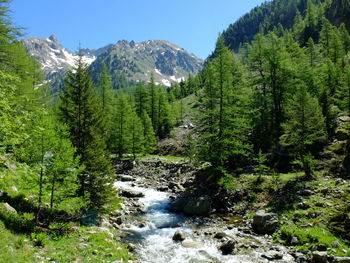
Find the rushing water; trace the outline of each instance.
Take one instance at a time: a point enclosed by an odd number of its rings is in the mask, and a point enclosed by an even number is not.
[[[250,250],[244,255],[231,255],[223,256],[220,250],[217,248],[218,244],[211,239],[206,238],[204,235],[195,235],[193,230],[202,228],[200,227],[201,220],[190,220],[184,216],[167,211],[170,201],[170,199],[167,193],[158,191],[151,189],[131,186],[129,182],[117,182],[116,186],[122,189],[128,189],[138,191],[144,193],[144,197],[139,199],[146,209],[146,213],[141,218],[145,223],[143,227],[133,226],[125,227],[126,231],[130,232],[129,239],[135,246],[135,252],[139,262],[146,263],[211,263],[228,262],[232,263],[267,262],[267,260],[260,257],[259,251]],[[179,229],[187,234],[186,240],[181,243],[172,241],[173,234]],[[285,253],[283,259],[278,262],[293,262],[292,258]],[[223,231],[228,235],[233,236],[237,233],[237,229]],[[260,240],[256,239],[258,242],[265,242]]]

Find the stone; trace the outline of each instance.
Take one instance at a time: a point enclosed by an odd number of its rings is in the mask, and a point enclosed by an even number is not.
[[[263,210],[259,210],[254,216],[253,218],[253,222],[252,226],[254,231],[259,234],[273,234],[277,229],[279,224],[276,215],[273,213],[268,213]]]
[[[184,213],[188,215],[208,215],[211,210],[211,202],[208,198],[204,197],[201,197],[197,199],[192,199],[188,201],[183,210]]]
[[[121,196],[129,198],[137,198],[144,197],[144,193],[132,190],[122,190],[121,192]]]
[[[283,254],[277,251],[271,250],[273,251],[269,251],[262,254],[261,257],[265,258],[269,260],[278,260],[283,258]]]
[[[350,257],[335,257],[333,262],[336,263],[350,263]]]
[[[179,230],[175,232],[172,238],[173,241],[178,242],[183,242],[181,241],[185,240],[186,236],[185,238],[185,233],[182,231]]]
[[[129,175],[120,174],[119,176],[118,174],[118,180],[123,181],[121,182],[126,182],[135,181],[135,178]]]
[[[215,234],[214,237],[214,238],[219,239],[224,239],[222,238],[226,237],[226,233],[222,232],[219,232]]]
[[[2,206],[8,214],[9,213],[15,214],[17,213],[16,209],[11,206],[7,203],[4,203]]]
[[[187,248],[195,248],[197,249],[203,247],[203,243],[199,241],[185,240],[180,244],[184,247]]]
[[[219,248],[221,251],[223,255],[227,255],[232,253],[235,247],[235,242],[231,240],[229,241],[228,241],[222,244]]]
[[[128,250],[128,251],[133,252],[135,249],[135,245],[131,244],[133,243],[128,243],[126,247]]]
[[[311,260],[312,263],[328,263],[328,259],[327,255],[328,256],[326,252],[322,252],[316,251],[312,253]]]

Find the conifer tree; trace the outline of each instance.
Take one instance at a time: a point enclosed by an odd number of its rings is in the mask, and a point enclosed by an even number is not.
[[[152,124],[152,122],[146,111],[144,110],[142,113],[141,118],[141,122],[142,120],[144,135],[143,133],[144,141],[144,149],[145,153],[150,153],[154,152],[157,141],[154,130]]]
[[[89,74],[87,65],[83,63],[83,56],[80,52],[75,68],[68,73],[65,84],[65,88],[61,96],[60,111],[62,120],[69,128],[70,139],[77,150],[76,154],[80,157],[80,163],[86,167],[79,177],[80,184],[79,193],[80,197],[89,194],[92,207],[100,208],[107,202],[114,192],[111,184],[112,174],[113,174],[110,160],[106,150],[105,140],[102,134],[103,130],[103,120],[100,103],[93,87],[92,80]]]
[[[306,177],[312,177],[312,161],[310,153],[310,146],[317,142],[320,142],[325,139],[325,124],[321,109],[316,98],[312,98],[310,94],[307,91],[305,85],[301,84],[297,89],[293,97],[289,102],[286,111],[287,120],[283,125],[284,133],[281,137],[281,141],[284,145],[293,147],[296,153],[298,158],[301,162]]]

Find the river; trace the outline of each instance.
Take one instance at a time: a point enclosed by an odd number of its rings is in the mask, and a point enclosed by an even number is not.
[[[170,212],[168,208],[171,200],[168,193],[158,191],[153,189],[142,187],[142,180],[138,178],[137,184],[129,182],[118,182],[114,185],[121,189],[143,192],[144,196],[138,199],[143,204],[145,212],[140,215],[136,215],[133,220],[129,220],[129,223],[122,226],[124,230],[128,232],[128,242],[131,242],[135,247],[134,254],[138,261],[144,263],[217,263],[221,262],[240,263],[246,263],[269,262],[269,260],[263,257],[264,253],[268,255],[271,249],[277,250],[282,259],[276,260],[274,262],[294,262],[294,258],[288,254],[287,249],[281,246],[273,245],[270,240],[263,237],[254,236],[240,232],[236,227],[232,227],[220,229],[216,226],[208,225],[205,219],[196,217],[187,217],[183,215]],[[241,247],[235,255],[223,255],[219,248],[223,241],[210,237],[210,231],[219,231],[225,234],[227,238],[234,240],[239,243]],[[176,231],[181,231],[186,237],[185,241],[179,242],[173,241],[173,236]]]

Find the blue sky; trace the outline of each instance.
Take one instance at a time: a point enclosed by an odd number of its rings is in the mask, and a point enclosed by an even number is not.
[[[12,0],[10,7],[12,11],[12,17],[15,24],[25,28],[26,37],[36,36],[41,37],[48,37],[52,34],[56,34],[60,43],[72,50],[76,50],[80,43],[83,48],[95,49],[124,39],[129,41],[133,40],[137,42],[154,39],[167,40],[182,47],[200,57],[204,59],[212,52],[218,35],[232,23],[253,8],[265,1],[261,0],[133,0]]]

